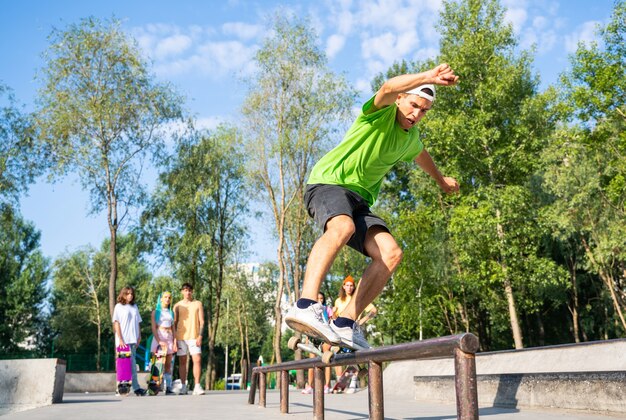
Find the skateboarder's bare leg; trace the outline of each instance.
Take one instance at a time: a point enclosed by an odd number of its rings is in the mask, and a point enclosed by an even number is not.
[[[342,314],[342,316],[354,320],[382,291],[387,282],[400,263],[402,259],[403,252],[397,244],[392,235],[381,227],[376,226],[369,229],[366,236],[365,244],[365,248],[372,261],[363,274],[361,280],[358,285],[353,297]]]
[[[339,215],[330,219],[326,224],[326,230],[322,236],[318,239],[312,249],[308,259],[303,285],[301,297],[306,299],[317,300],[317,296],[322,282],[340,249],[344,246],[353,235],[355,230],[355,226],[352,218],[346,215]]]

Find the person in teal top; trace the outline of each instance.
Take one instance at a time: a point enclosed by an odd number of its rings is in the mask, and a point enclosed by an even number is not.
[[[397,76],[386,81],[374,96],[363,105],[361,112],[341,143],[321,158],[312,170],[305,193],[305,203],[309,213],[324,232],[314,245],[308,259],[301,297],[290,310],[285,319],[287,326],[310,336],[358,350],[370,347],[354,320],[381,292],[402,259],[402,252],[383,220],[369,209],[376,202],[384,176],[400,161],[413,161],[433,179],[445,193],[459,192],[459,183],[453,178],[443,176],[420,140],[417,124],[432,107],[436,96],[435,85],[450,86],[457,83],[458,78],[448,64],[441,64],[426,72]],[[316,300],[322,282],[339,251],[345,244],[351,247],[373,260],[363,274],[353,297],[341,316],[329,323],[324,320],[323,309]]]

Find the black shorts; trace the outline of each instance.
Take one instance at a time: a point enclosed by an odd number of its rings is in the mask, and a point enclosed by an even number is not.
[[[368,204],[359,194],[341,186],[324,184],[308,184],[305,191],[304,201],[309,214],[321,228],[325,231],[327,222],[332,218],[339,215],[347,215],[353,219],[355,226],[355,232],[346,245],[367,256],[364,246],[367,230],[374,226],[381,226],[385,231],[390,232],[385,222],[371,211]]]

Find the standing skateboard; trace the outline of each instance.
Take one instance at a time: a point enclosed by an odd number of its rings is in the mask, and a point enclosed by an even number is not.
[[[120,395],[127,396],[130,392],[132,385],[132,354],[129,344],[124,346],[118,346],[116,349],[116,370],[117,390]]]
[[[360,379],[366,376],[368,372],[367,369],[359,366],[359,370],[354,366],[348,366],[344,371],[341,376],[337,381],[331,391],[333,393],[339,393],[345,391],[346,387],[348,387],[354,376],[356,375],[358,379]]]
[[[357,372],[356,368],[352,366],[348,366],[344,371],[340,377],[337,380],[334,386],[330,392],[335,393],[343,392],[350,383],[353,377]]]
[[[160,346],[157,346],[154,354],[151,358],[151,363],[150,372],[148,380],[148,391],[149,395],[157,395],[162,387],[163,379],[164,367],[166,356],[166,350],[164,349],[162,350]]]

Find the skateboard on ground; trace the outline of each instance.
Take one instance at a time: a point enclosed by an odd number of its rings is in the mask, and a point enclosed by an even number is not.
[[[166,356],[166,350],[162,350],[158,345],[155,351],[151,358],[151,363],[150,372],[148,380],[148,391],[149,395],[157,395],[161,390],[163,382],[164,367]]]
[[[340,377],[338,378],[334,386],[330,392],[335,393],[343,392],[348,385],[349,385],[352,378],[357,372],[356,368],[349,366],[344,371]]]
[[[360,379],[367,375],[368,372],[366,368],[359,367],[358,371],[356,366],[348,366],[337,380],[334,386],[331,391],[333,393],[339,393],[344,391],[349,385],[353,377],[356,375],[358,379]]]
[[[116,369],[117,391],[122,396],[126,396],[129,394],[132,387],[132,367],[133,365],[132,354],[129,344],[124,346],[118,346],[116,349]]]

